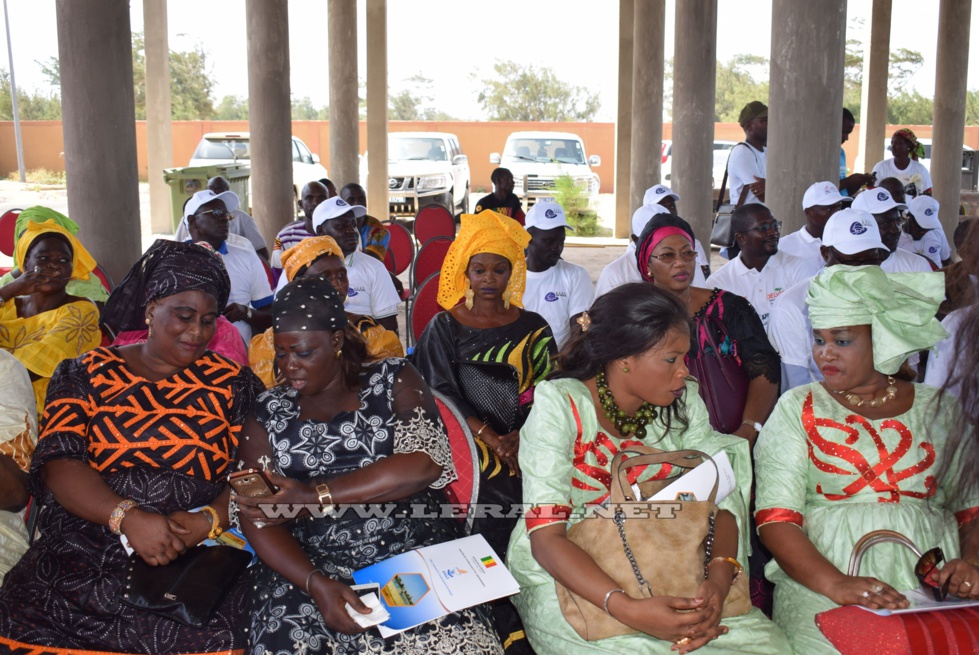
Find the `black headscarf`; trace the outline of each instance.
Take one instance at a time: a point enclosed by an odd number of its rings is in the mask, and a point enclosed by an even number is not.
[[[317,276],[308,276],[295,279],[278,292],[272,305],[273,325],[273,332],[304,331],[334,331],[343,330],[348,321],[341,298],[336,290],[325,277]]]
[[[161,239],[156,241],[135,264],[124,279],[112,292],[102,313],[103,321],[117,332],[141,329],[145,328],[145,310],[148,302],[186,291],[196,290],[205,292],[215,297],[220,311],[227,305],[231,287],[231,283],[223,262],[218,254],[198,245]]]

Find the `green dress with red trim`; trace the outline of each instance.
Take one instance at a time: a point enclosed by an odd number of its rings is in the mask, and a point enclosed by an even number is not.
[[[558,605],[553,577],[534,559],[530,547],[529,532],[555,522],[571,524],[580,520],[587,506],[603,501],[609,494],[611,460],[621,449],[640,444],[669,451],[693,448],[714,456],[723,450],[729,458],[737,480],[737,488],[718,505],[734,514],[740,528],[738,559],[746,568],[749,547],[744,525],[748,525],[748,498],[751,485],[751,463],[747,440],[713,431],[694,379],[688,378],[683,400],[686,405],[687,428],[675,424],[668,430],[658,421],[647,426],[647,436],[644,440],[624,439],[601,429],[590,391],[580,380],[568,379],[541,382],[536,388],[534,406],[521,432],[519,459],[523,478],[523,501],[529,509],[525,518],[517,524],[510,541],[507,564],[521,586],[521,593],[512,599],[521,616],[531,644],[540,655],[578,653],[671,653],[673,643],[642,634],[619,636],[592,642],[582,640],[565,620]],[[749,613],[722,621],[731,631],[700,649],[698,653],[745,653],[763,655],[787,653],[790,647],[782,632],[755,607]],[[639,481],[670,476],[669,465],[643,467],[634,478]]]
[[[819,382],[793,389],[782,396],[754,446],[757,482],[755,518],[759,527],[771,522],[788,522],[800,527],[824,557],[845,573],[853,546],[865,533],[880,529],[895,530],[910,538],[922,551],[940,545],[947,561],[959,555],[957,520],[969,520],[976,515],[976,497],[951,504],[947,487],[935,477],[942,463],[945,442],[960,409],[957,400],[947,396],[937,403],[938,388],[914,384],[915,402],[907,412],[887,419],[868,419],[842,406]],[[836,607],[835,603],[791,579],[773,559],[766,568],[766,576],[775,583],[774,619],[791,639],[796,654],[837,653],[814,624],[815,614]],[[881,579],[900,591],[918,588],[914,574],[915,556],[903,546],[880,543],[863,556],[860,574]]]

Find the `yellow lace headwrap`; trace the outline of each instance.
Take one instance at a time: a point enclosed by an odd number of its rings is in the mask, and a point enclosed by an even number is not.
[[[514,219],[490,210],[486,210],[476,215],[463,214],[461,218],[461,227],[445,258],[439,284],[438,303],[447,310],[455,306],[463,296],[466,288],[466,271],[472,256],[483,253],[497,254],[510,260],[512,271],[506,290],[510,292],[510,303],[521,308],[526,279],[526,264],[524,251],[531,238],[529,233]]]
[[[284,251],[281,257],[283,270],[290,282],[294,280],[299,270],[310,265],[322,256],[329,255],[335,255],[345,259],[342,251],[337,243],[331,236],[318,236],[305,238],[295,245]]]
[[[31,245],[46,234],[56,234],[68,241],[72,249],[73,261],[73,268],[71,278],[75,280],[88,280],[90,272],[96,268],[97,264],[95,260],[76,237],[67,229],[51,218],[41,223],[33,221],[28,221],[23,232],[17,239],[14,256],[15,266],[23,271],[26,258]]]

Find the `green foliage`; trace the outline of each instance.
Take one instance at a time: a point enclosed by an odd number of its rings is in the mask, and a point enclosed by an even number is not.
[[[768,59],[758,56],[741,54],[724,63],[718,62],[716,70],[715,120],[721,122],[736,122],[741,111],[747,103],[756,100],[768,103],[769,90],[768,75]]]
[[[568,121],[591,121],[601,106],[598,93],[591,93],[584,87],[570,85],[558,79],[550,68],[538,68],[531,64],[526,66],[510,61],[497,61],[493,66],[497,78],[483,81],[485,88],[478,94],[478,100],[492,121],[538,121],[545,122]]]
[[[435,121],[458,120],[445,112],[435,108],[432,87],[434,81],[418,73],[407,79],[408,86],[394,95],[389,90],[388,120],[414,121]]]
[[[248,120],[249,116],[249,111],[248,100],[239,96],[225,95],[221,100],[215,109],[214,118],[217,120]]]
[[[291,105],[292,106],[291,113],[293,120],[329,120],[329,112],[328,107],[324,107],[316,108],[308,96],[298,99],[293,99]]]
[[[18,100],[18,112],[21,120],[61,120],[61,109],[60,98],[53,94],[46,95],[38,91],[27,93],[22,88],[18,88],[17,96]],[[10,75],[6,69],[0,68],[0,120],[8,121],[13,120],[13,114]]]
[[[583,186],[578,184],[570,175],[562,175],[555,180],[556,193],[555,199],[564,210],[568,223],[575,228],[575,236],[611,236],[611,230],[601,226],[598,222],[598,213],[589,208],[589,199]]]
[[[909,125],[929,125],[933,123],[934,110],[933,99],[925,97],[916,91],[910,92],[902,91],[888,96],[887,117],[887,123],[898,125],[902,124]]]

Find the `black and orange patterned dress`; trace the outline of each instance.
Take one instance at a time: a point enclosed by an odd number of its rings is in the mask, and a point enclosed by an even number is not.
[[[59,653],[188,653],[233,652],[244,645],[238,622],[247,606],[244,579],[228,594],[208,625],[198,629],[120,603],[128,557],[120,541],[108,528],[73,515],[56,502],[43,483],[39,471],[46,462],[67,457],[90,463],[114,492],[137,502],[142,509],[167,514],[208,504],[226,487],[225,474],[236,456],[239,430],[263,387],[250,370],[208,350],[196,363],[161,381],[150,382],[133,374],[115,348],[99,348],[75,359],[62,361],[51,380],[42,430],[30,470],[30,489],[41,510],[38,526],[40,535],[17,565],[8,574],[0,591],[0,652]]]

